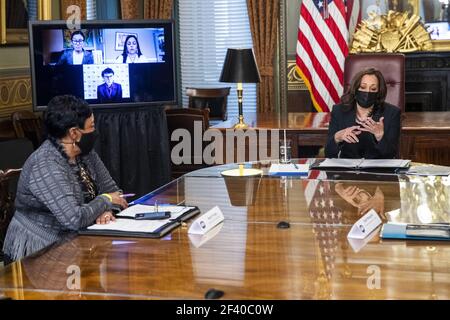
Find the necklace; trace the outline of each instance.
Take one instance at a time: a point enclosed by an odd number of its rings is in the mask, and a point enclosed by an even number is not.
[[[137,56],[135,54],[133,57],[129,56],[130,62],[133,63],[135,62],[133,61],[135,61]]]

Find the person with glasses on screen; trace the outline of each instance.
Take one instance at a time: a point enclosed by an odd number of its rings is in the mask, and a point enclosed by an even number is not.
[[[85,41],[85,37],[82,31],[76,31],[71,34],[72,49],[68,49],[64,51],[57,64],[59,65],[63,65],[67,64],[72,65],[93,64],[94,60],[92,52],[88,51],[84,49]]]
[[[44,122],[47,134],[47,138],[43,143],[26,161],[22,169],[18,184],[15,205],[15,213],[8,228],[3,248],[6,263],[17,260],[34,253],[60,240],[70,233],[74,233],[93,224],[107,224],[115,220],[112,210],[116,207],[126,208],[128,204],[121,195],[121,191],[97,154],[93,149],[98,134],[95,128],[94,114],[86,101],[71,95],[55,96],[49,103],[44,113]]]

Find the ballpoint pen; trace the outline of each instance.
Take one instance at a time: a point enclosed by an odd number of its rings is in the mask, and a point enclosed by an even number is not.
[[[119,196],[123,198],[132,197],[136,195],[137,194],[131,193],[127,193],[129,194],[123,194]]]
[[[296,170],[297,169],[298,170],[299,169],[297,165],[294,163],[293,164]]]

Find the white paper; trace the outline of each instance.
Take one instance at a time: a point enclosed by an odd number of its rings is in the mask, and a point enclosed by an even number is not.
[[[216,206],[196,219],[192,224],[189,229],[188,234],[198,234],[202,235],[206,233],[213,228],[218,224],[224,220],[224,217],[222,212],[218,206]]]
[[[111,222],[107,224],[96,224],[91,226],[86,229],[91,230],[109,230],[131,232],[143,232],[150,233],[154,232],[162,226],[166,224],[169,219],[161,220],[144,220],[122,219],[116,219],[116,221]]]
[[[345,158],[338,159],[334,159],[328,158],[319,164],[319,167],[337,167],[352,168],[356,168],[362,161],[362,159],[343,159]]]
[[[296,164],[297,168],[292,163],[290,164],[280,164],[273,163],[271,166],[269,170],[269,174],[277,174],[281,173],[296,174],[307,174],[309,170],[309,164]]]
[[[375,210],[372,209],[367,213],[354,224],[351,229],[347,237],[355,239],[363,239],[365,238],[382,223],[381,219]]]

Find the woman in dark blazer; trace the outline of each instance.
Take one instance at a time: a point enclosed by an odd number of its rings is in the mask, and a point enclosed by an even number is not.
[[[390,104],[385,102],[387,91],[386,83],[380,71],[371,68],[359,72],[352,80],[349,90],[341,99],[341,103],[333,107],[328,132],[328,137],[325,152],[326,158],[351,158],[384,159],[396,158],[398,153],[400,130],[400,109]]]

